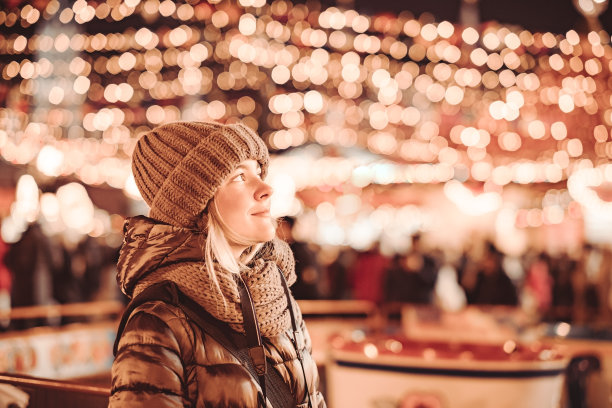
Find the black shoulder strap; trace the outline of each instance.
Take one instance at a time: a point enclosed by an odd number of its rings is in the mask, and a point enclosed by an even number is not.
[[[253,305],[252,299],[249,291],[240,275],[236,275],[240,296],[243,321],[249,354],[255,368],[264,397],[266,394],[266,381],[267,365],[264,346],[263,346],[257,318]]]
[[[289,288],[284,274],[279,270],[281,281],[287,300],[293,332],[293,337],[292,341],[299,361],[301,366],[302,372],[304,378],[305,390],[307,394],[308,404],[309,408],[314,408],[311,396],[305,369],[303,354],[304,343],[305,341],[301,328],[298,328],[297,321],[293,307],[292,297],[290,294]]]
[[[196,302],[181,292],[175,283],[168,281],[164,281],[147,288],[129,302],[123,314],[119,325],[113,349],[114,356],[116,355],[119,341],[131,314],[139,306],[150,301],[161,301],[178,307],[209,336],[234,355],[259,383],[264,395],[264,401],[267,397],[274,408],[283,408],[296,407],[291,391],[276,369],[264,370],[264,375],[260,375],[261,367],[256,368],[256,364],[262,364],[261,360],[255,360],[254,358],[261,358],[261,354],[254,353],[249,346],[246,336],[233,330],[225,323],[215,318]],[[265,368],[265,353],[263,353],[263,360]],[[262,344],[260,351],[264,352]],[[266,391],[266,382],[268,386]]]

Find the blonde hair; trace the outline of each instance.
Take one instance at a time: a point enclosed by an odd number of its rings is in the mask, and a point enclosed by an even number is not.
[[[263,244],[243,237],[231,229],[223,220],[220,214],[213,197],[208,206],[208,214],[207,233],[204,251],[205,264],[217,287],[219,286],[216,277],[214,263],[215,261],[223,268],[233,273],[238,274],[242,268],[251,261]],[[237,260],[234,256],[230,243],[246,246],[247,248]]]

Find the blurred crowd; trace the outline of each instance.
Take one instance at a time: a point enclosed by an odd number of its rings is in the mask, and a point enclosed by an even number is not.
[[[450,254],[442,248],[435,247],[418,233],[412,236],[410,249],[403,253],[387,254],[377,245],[365,251],[358,251],[350,247],[325,248],[294,239],[292,233],[295,219],[287,218],[279,224],[278,235],[289,242],[295,256],[298,280],[292,289],[297,299],[349,299],[370,301],[377,305],[401,303],[428,305],[457,310],[467,305],[499,305],[516,306],[543,321],[563,321],[581,323],[604,321],[610,317],[612,258],[612,248],[585,243],[578,251],[552,253],[529,251],[516,257],[500,251],[492,241],[470,241],[461,254]],[[33,222],[18,242],[8,245],[0,241],[0,309],[23,306],[61,304],[113,299],[125,301],[115,282],[115,266],[119,249],[99,239],[86,236],[79,242],[63,240],[61,236],[49,237]],[[21,323],[17,321],[3,329],[16,329],[45,322]]]
[[[293,289],[298,299],[350,299],[371,301],[377,304],[396,303],[426,304],[455,309],[468,305],[496,305],[515,306],[544,321],[563,321],[579,323],[602,321],[609,317],[612,294],[610,279],[612,272],[612,250],[609,246],[586,243],[576,251],[561,251],[554,253],[530,250],[518,256],[504,253],[490,240],[470,241],[461,254],[452,254],[430,244],[424,245],[424,237],[417,234],[412,236],[410,249],[404,253],[385,254],[377,244],[365,251],[358,251],[350,247],[337,248],[331,251],[306,243],[289,240],[294,251],[299,278]]]
[[[8,245],[0,240],[0,309],[40,305],[66,304],[102,300],[118,300],[122,298],[115,280],[115,267],[118,255],[118,248],[109,245],[105,240],[85,235],[77,243],[60,235],[48,236],[38,223],[32,223],[17,242]],[[51,323],[45,319],[38,321],[13,321],[4,325],[3,330],[18,329]],[[63,319],[67,322],[75,319]]]

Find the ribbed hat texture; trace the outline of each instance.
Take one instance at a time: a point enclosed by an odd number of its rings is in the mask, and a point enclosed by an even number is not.
[[[202,212],[225,178],[244,160],[253,159],[260,163],[263,178],[265,177],[269,160],[268,150],[259,136],[248,127],[242,124],[225,125],[205,122],[177,122],[159,126],[142,136],[137,142],[132,159],[132,169],[136,184],[144,200],[150,207],[150,217],[172,225],[193,229],[198,227]]]

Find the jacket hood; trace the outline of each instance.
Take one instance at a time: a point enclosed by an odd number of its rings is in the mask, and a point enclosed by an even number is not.
[[[164,267],[181,262],[203,262],[202,246],[204,238],[200,233],[192,230],[169,225],[144,216],[128,217],[123,226],[124,240],[120,252],[117,267],[117,281],[122,291],[131,299],[134,288],[141,279],[152,271]]]

